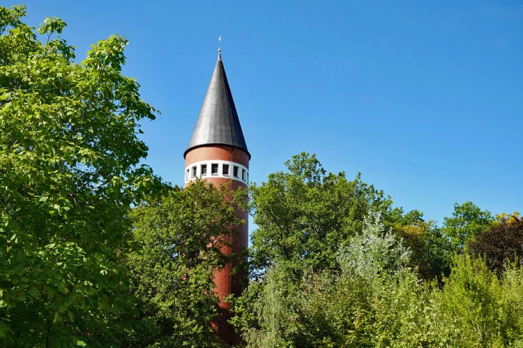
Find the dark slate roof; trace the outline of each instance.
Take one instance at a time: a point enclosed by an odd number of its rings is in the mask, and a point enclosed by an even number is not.
[[[235,147],[244,151],[249,154],[233,99],[228,82],[220,54],[210,81],[204,101],[202,106],[187,149],[184,154],[184,158],[190,150],[197,147],[207,145],[227,145]]]

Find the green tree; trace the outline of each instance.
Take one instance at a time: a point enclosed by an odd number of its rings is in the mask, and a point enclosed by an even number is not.
[[[147,146],[137,138],[140,119],[154,119],[155,109],[140,99],[138,83],[134,79],[123,76],[121,70],[125,60],[124,51],[127,41],[119,36],[113,36],[92,46],[82,63],[74,62],[75,49],[59,36],[66,24],[58,18],[47,18],[37,31],[21,21],[26,12],[24,5],[11,8],[0,7],[0,264],[0,345],[22,347],[62,347],[91,345],[110,346],[117,343],[117,337],[127,326],[126,321],[133,312],[134,302],[130,296],[126,272],[120,261],[129,248],[130,224],[126,217],[132,204],[136,204],[157,180],[149,168],[138,165],[147,153]]]
[[[150,200],[134,209],[132,216],[134,226],[133,235],[138,247],[129,255],[128,263],[135,280],[135,293],[139,300],[139,307],[143,319],[154,329],[143,332],[135,332],[129,336],[129,346],[150,347],[206,347],[217,346],[218,342],[209,325],[216,315],[216,307],[218,300],[214,293],[213,272],[232,260],[235,255],[224,255],[221,251],[232,236],[229,227],[239,224],[235,214],[233,201],[227,200],[231,192],[225,187],[218,188],[203,181],[196,181],[185,189],[175,187],[162,197]],[[242,192],[236,192],[236,199],[241,199]]]
[[[417,226],[425,222],[424,217],[423,219],[424,213],[416,209],[405,213],[402,207],[396,207],[390,212],[388,221],[393,224],[398,224],[402,226],[409,226],[407,225]]]
[[[332,174],[325,171],[315,155],[302,153],[293,157],[291,161],[285,162],[289,172],[279,172],[269,175],[268,181],[251,187],[251,200],[254,223],[259,227],[252,233],[252,246],[251,250],[252,264],[255,269],[262,270],[277,263],[283,264],[295,270],[298,277],[301,269],[311,268],[315,271],[340,268],[336,258],[338,249],[348,242],[350,238],[362,230],[364,216],[370,211],[380,212],[385,216],[393,202],[380,191],[362,181],[359,175],[352,181],[347,180],[344,173]]]
[[[403,244],[410,249],[411,253],[409,264],[412,268],[416,269],[421,278],[427,280],[437,278],[440,280],[445,276],[450,275],[450,264],[453,253],[450,242],[443,234],[440,227],[436,225],[435,221],[426,222],[422,221],[415,224],[402,225],[397,223],[392,225],[394,233],[401,239]]]
[[[483,211],[472,202],[466,202],[460,205],[456,203],[454,206],[454,211],[451,218],[447,217],[444,218],[443,231],[450,241],[454,250],[459,251],[463,249],[469,240],[475,240],[476,237],[490,227],[494,223],[495,219],[489,211]]]

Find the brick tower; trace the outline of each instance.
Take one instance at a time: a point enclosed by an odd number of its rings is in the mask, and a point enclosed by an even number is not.
[[[249,181],[249,163],[250,157],[228,82],[221,57],[221,49],[218,58],[194,129],[187,149],[184,154],[185,160],[185,183],[186,187],[193,180],[201,178],[218,185],[229,183],[230,190],[235,190],[241,187],[246,188]],[[234,333],[227,321],[230,317],[230,304],[222,300],[230,294],[240,295],[246,275],[231,275],[232,269],[238,261],[214,273],[215,291],[220,300],[218,307],[218,317],[213,326],[218,332],[219,336],[228,341],[233,340]],[[237,229],[238,234],[231,234],[230,247],[226,247],[221,251],[227,254],[233,253],[238,254],[247,247],[248,239],[248,213],[236,208],[236,217],[246,222]]]

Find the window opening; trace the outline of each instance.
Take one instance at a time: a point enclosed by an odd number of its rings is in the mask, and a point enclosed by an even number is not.
[[[212,165],[211,163],[211,174],[214,175],[218,175],[218,165],[217,163],[213,163]]]

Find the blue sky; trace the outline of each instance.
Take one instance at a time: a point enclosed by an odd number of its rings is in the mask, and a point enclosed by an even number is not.
[[[150,149],[147,163],[166,180],[174,184],[183,184],[184,162],[183,157],[217,57],[218,36],[222,36],[223,60],[251,155],[251,180],[260,183],[271,173],[284,169],[284,162],[301,151],[316,153],[326,169],[334,172],[345,171],[350,179],[360,172],[364,181],[384,190],[399,207],[423,210],[427,219],[441,220],[452,213],[454,203],[470,200],[493,213],[523,211],[523,126],[523,3],[519,1],[301,1],[51,1],[26,1],[28,13],[27,22],[36,26],[47,16],[60,16],[68,25],[63,36],[77,48],[77,58],[83,58],[90,44],[117,32],[129,39],[125,74],[136,78],[141,85],[142,98],[163,112],[156,121],[143,123],[144,139]]]

